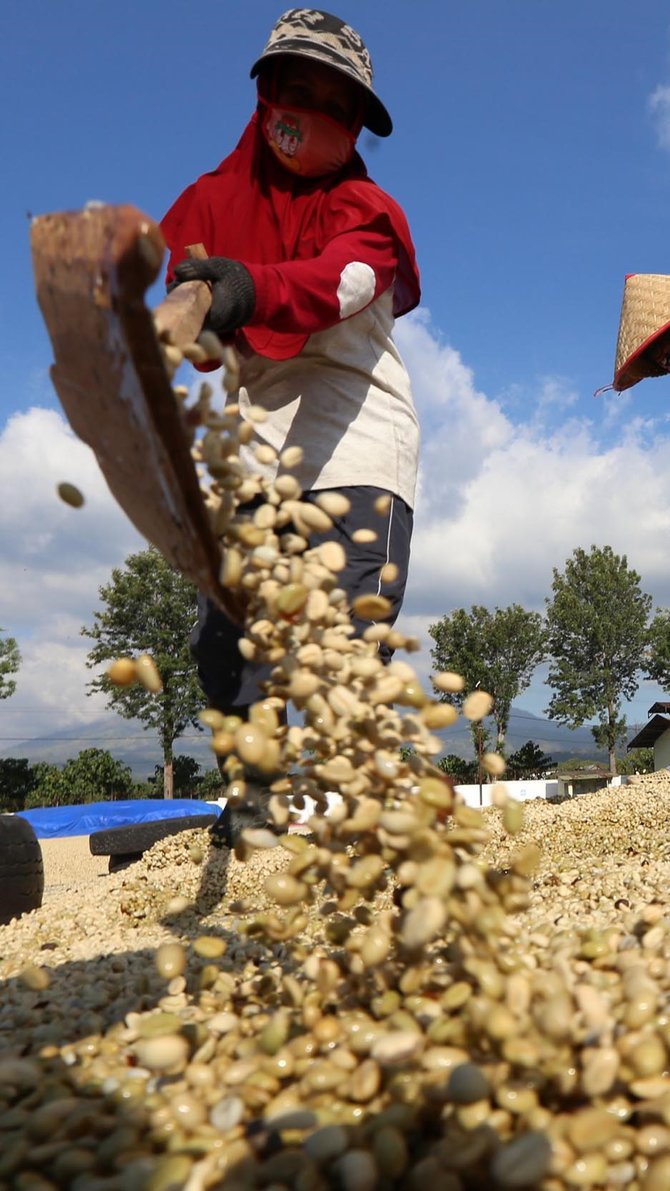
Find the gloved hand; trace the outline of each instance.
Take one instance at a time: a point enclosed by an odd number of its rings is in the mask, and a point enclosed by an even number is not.
[[[203,327],[225,337],[247,323],[252,316],[255,308],[255,288],[251,276],[245,266],[240,262],[223,257],[210,257],[203,260],[187,259],[175,266],[174,273],[176,284],[197,279],[212,282],[212,304]]]

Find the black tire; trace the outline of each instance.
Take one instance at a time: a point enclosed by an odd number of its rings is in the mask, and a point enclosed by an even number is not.
[[[215,812],[208,814],[190,815],[174,818],[159,819],[141,823],[106,829],[92,833],[89,838],[90,851],[94,855],[104,855],[115,856],[131,853],[142,853],[159,840],[167,836],[177,834],[185,830],[210,827],[218,818]]]
[[[33,828],[27,820],[17,815],[0,814],[0,924],[5,924],[25,913],[41,906],[44,892],[44,869],[40,845]]]

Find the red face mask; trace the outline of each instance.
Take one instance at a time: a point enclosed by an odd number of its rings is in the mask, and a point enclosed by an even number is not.
[[[338,171],[350,161],[353,155],[356,141],[355,135],[332,118],[312,110],[286,106],[272,102],[262,101],[261,126],[265,140],[283,166],[291,172],[301,177],[318,177]]]

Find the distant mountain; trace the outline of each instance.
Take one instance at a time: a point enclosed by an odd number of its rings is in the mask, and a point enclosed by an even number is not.
[[[557,763],[577,756],[597,760],[607,760],[607,753],[596,746],[590,729],[587,725],[576,729],[570,729],[554,721],[535,714],[520,707],[512,706],[506,740],[506,750],[508,754],[516,751],[528,741],[532,741]],[[473,756],[473,747],[471,731],[467,722],[461,717],[453,727],[441,730],[435,733],[444,743],[444,751],[470,760]],[[490,733],[491,749],[495,744],[495,723],[490,719],[484,722]]]
[[[31,739],[17,743],[4,756],[25,757],[33,764],[42,761],[61,765],[86,748],[95,747],[106,749],[117,759],[130,766],[135,780],[142,781],[153,775],[155,766],[162,763],[162,753],[155,734],[146,730],[140,721],[130,720],[112,714],[51,734],[47,740]],[[507,751],[514,752],[530,739],[557,763],[577,756],[597,760],[606,760],[606,753],[596,748],[590,729],[586,727],[571,730],[522,708],[513,707],[508,728]],[[175,753],[193,756],[205,771],[215,767],[214,756],[209,746],[209,732],[198,734],[190,727],[186,735],[175,742]],[[462,718],[453,727],[434,733],[444,742],[444,753],[453,753],[466,759],[472,759],[473,747],[469,725]],[[493,721],[486,721],[491,730],[491,747],[495,740]]]
[[[108,750],[114,758],[130,766],[135,781],[143,781],[152,776],[156,765],[163,764],[162,752],[155,733],[146,729],[140,720],[130,720],[111,714],[91,721],[51,733],[48,738],[28,740],[16,743],[2,755],[27,758],[31,764],[43,761],[61,766],[85,749],[95,747]],[[186,736],[175,741],[174,752],[194,756],[204,771],[215,767],[214,755],[209,747],[210,731],[199,733],[189,726]]]

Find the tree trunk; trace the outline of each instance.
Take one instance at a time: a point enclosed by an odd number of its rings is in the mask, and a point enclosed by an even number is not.
[[[484,732],[482,722],[475,722],[472,726],[475,748],[477,767],[477,779],[479,787],[479,803],[482,804],[483,800],[482,785],[483,787],[483,773],[482,760],[484,745]]]
[[[174,799],[174,777],[173,752],[171,744],[165,743],[164,746],[164,799]]]
[[[504,754],[507,726],[507,722],[497,722],[497,728],[496,749],[502,756]]]
[[[608,722],[610,729],[610,738],[608,750],[609,758],[609,766],[611,775],[615,777],[617,773],[616,754],[616,741],[613,737],[614,730],[613,725],[615,718],[615,710],[611,702],[608,706]]]

